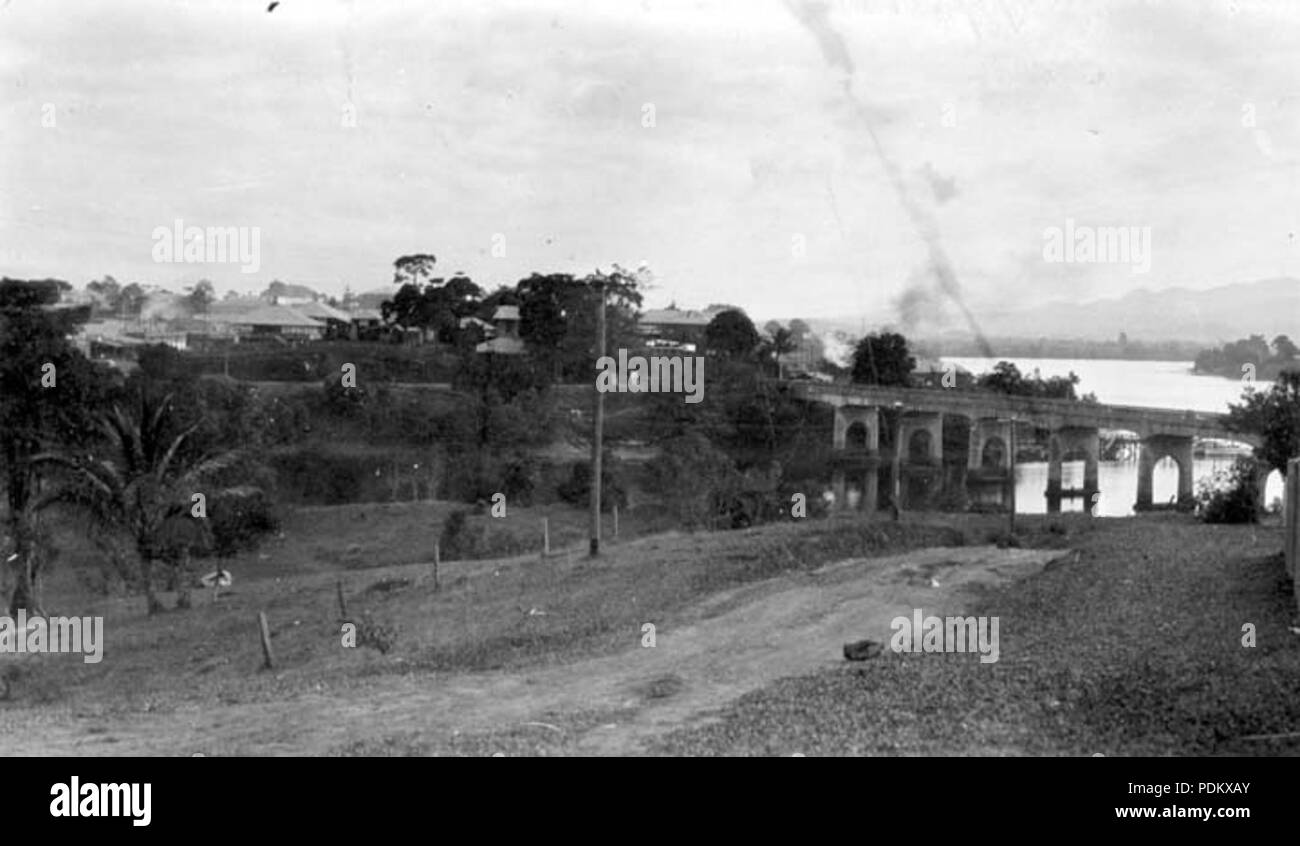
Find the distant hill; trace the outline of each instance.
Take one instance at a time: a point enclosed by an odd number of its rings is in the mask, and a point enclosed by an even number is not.
[[[357,308],[379,309],[382,303],[387,300],[391,300],[396,292],[395,286],[386,288],[378,288],[359,293],[355,297]]]
[[[1134,342],[1160,342],[1179,341],[1212,346],[1254,334],[1300,336],[1300,280],[1284,277],[1249,282],[1235,283],[1202,290],[1175,287],[1153,291],[1142,288],[1122,297],[1077,303],[1057,301],[1021,309],[1010,309],[994,312],[976,310],[975,317],[987,338],[1041,338],[1067,340],[1114,341],[1122,331]],[[862,333],[863,316],[834,319],[806,319],[815,332],[828,333],[839,331],[854,335]],[[866,331],[898,323],[896,314],[880,314],[865,318]],[[958,339],[969,334],[964,327],[952,326],[944,333],[926,332],[928,336]]]
[[[1143,289],[1119,298],[1076,304],[1058,302],[988,317],[983,324],[986,334],[1025,335],[1028,326],[1037,336],[1094,339],[1114,339],[1122,331],[1131,339],[1147,341],[1179,340],[1220,343],[1258,333],[1270,338],[1278,334],[1300,334],[1300,280],[1287,277],[1244,283],[1236,283],[1203,290],[1173,288],[1151,291]]]

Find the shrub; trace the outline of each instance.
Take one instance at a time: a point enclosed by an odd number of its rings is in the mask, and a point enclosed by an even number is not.
[[[374,475],[373,460],[358,456],[336,453],[313,445],[289,451],[278,452],[272,456],[271,463],[276,474],[277,489],[286,501],[325,505],[335,505],[360,501],[366,477]]]
[[[729,456],[699,433],[690,433],[662,442],[661,451],[647,466],[651,490],[675,504],[681,524],[688,527],[706,526],[714,523],[719,515],[727,511],[726,506],[739,488],[740,476]]]
[[[230,496],[219,496],[213,501],[209,510],[208,526],[211,532],[213,552],[220,557],[231,557],[240,552],[255,548],[261,538],[280,529],[280,517],[269,495],[261,490],[233,491]]]
[[[602,512],[610,511],[616,503],[622,510],[626,508],[628,501],[623,469],[617,458],[607,450],[602,456],[602,474],[601,508]],[[592,473],[590,461],[577,461],[571,465],[569,478],[557,487],[557,494],[564,502],[583,508],[589,507],[590,501]]]
[[[502,473],[502,491],[510,501],[526,507],[532,504],[537,468],[535,459],[527,454],[520,453],[507,459]]]
[[[359,413],[365,408],[367,400],[367,393],[365,389],[359,386],[355,387],[345,387],[340,376],[330,375],[323,382],[323,390],[326,406],[330,413],[343,417],[348,417]]]
[[[1262,509],[1257,481],[1259,470],[1258,462],[1252,458],[1238,458],[1228,470],[1219,471],[1210,479],[1201,481],[1196,498],[1196,512],[1205,523],[1253,523],[1258,521]]]

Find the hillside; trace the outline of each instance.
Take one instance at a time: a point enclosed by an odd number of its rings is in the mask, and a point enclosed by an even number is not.
[[[1285,277],[1236,283],[1200,290],[1177,287],[1156,290],[1140,289],[1121,297],[1077,303],[1057,301],[1026,308],[974,309],[974,316],[986,337],[1005,339],[1043,338],[1112,341],[1122,332],[1133,342],[1180,341],[1205,345],[1217,344],[1258,333],[1270,338],[1278,334],[1300,335],[1300,280]],[[806,320],[818,333],[846,332],[851,335],[860,335],[865,321],[861,315],[832,320],[811,318]],[[970,335],[964,326],[952,324],[941,327],[922,326],[915,334],[960,339]],[[896,321],[895,315],[865,317],[867,330]]]

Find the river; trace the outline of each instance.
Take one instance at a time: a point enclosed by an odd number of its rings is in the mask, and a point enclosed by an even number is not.
[[[944,357],[942,362],[955,364],[977,374],[991,371],[998,361],[1009,360],[1026,376],[1037,369],[1042,377],[1063,376],[1073,372],[1081,378],[1076,390],[1082,395],[1091,392],[1103,403],[1226,413],[1229,402],[1239,402],[1244,385],[1241,381],[1191,373],[1191,362],[1147,361]],[[1103,516],[1131,516],[1137,488],[1137,460],[1135,456],[1128,460],[1099,462],[1099,495],[1096,514]],[[1046,513],[1047,466],[1045,462],[1021,462],[1016,465],[1017,513]],[[1167,502],[1177,494],[1178,467],[1168,458],[1155,467],[1153,499],[1156,503]],[[1195,482],[1231,466],[1232,457],[1208,457],[1193,461]],[[1063,488],[1082,487],[1083,461],[1066,462],[1062,469]],[[1270,477],[1266,493],[1266,503],[1282,496],[1282,482],[1276,470]],[[1085,506],[1081,500],[1063,500],[1062,511],[1080,511]],[[1267,390],[1271,383],[1262,381],[1255,383],[1256,389]]]

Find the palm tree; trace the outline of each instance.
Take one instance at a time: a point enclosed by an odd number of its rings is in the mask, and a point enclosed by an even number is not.
[[[241,459],[239,451],[227,451],[201,458],[186,467],[180,449],[199,424],[195,423],[170,436],[171,395],[152,403],[142,389],[138,413],[131,415],[116,405],[98,421],[105,439],[102,455],[42,453],[35,462],[62,467],[65,472],[62,482],[41,496],[40,507],[61,503],[74,506],[90,517],[90,530],[99,533],[122,533],[132,542],[139,560],[141,579],[150,615],[164,608],[154,592],[153,573],[156,562],[169,560],[175,568],[188,559],[188,550],[198,544],[193,531],[178,531],[178,522],[192,522],[193,494],[203,493],[206,503],[228,495],[245,496],[258,491],[248,486],[217,488],[202,485]],[[198,539],[211,540],[206,518],[198,521]],[[183,588],[179,606],[187,605]]]

